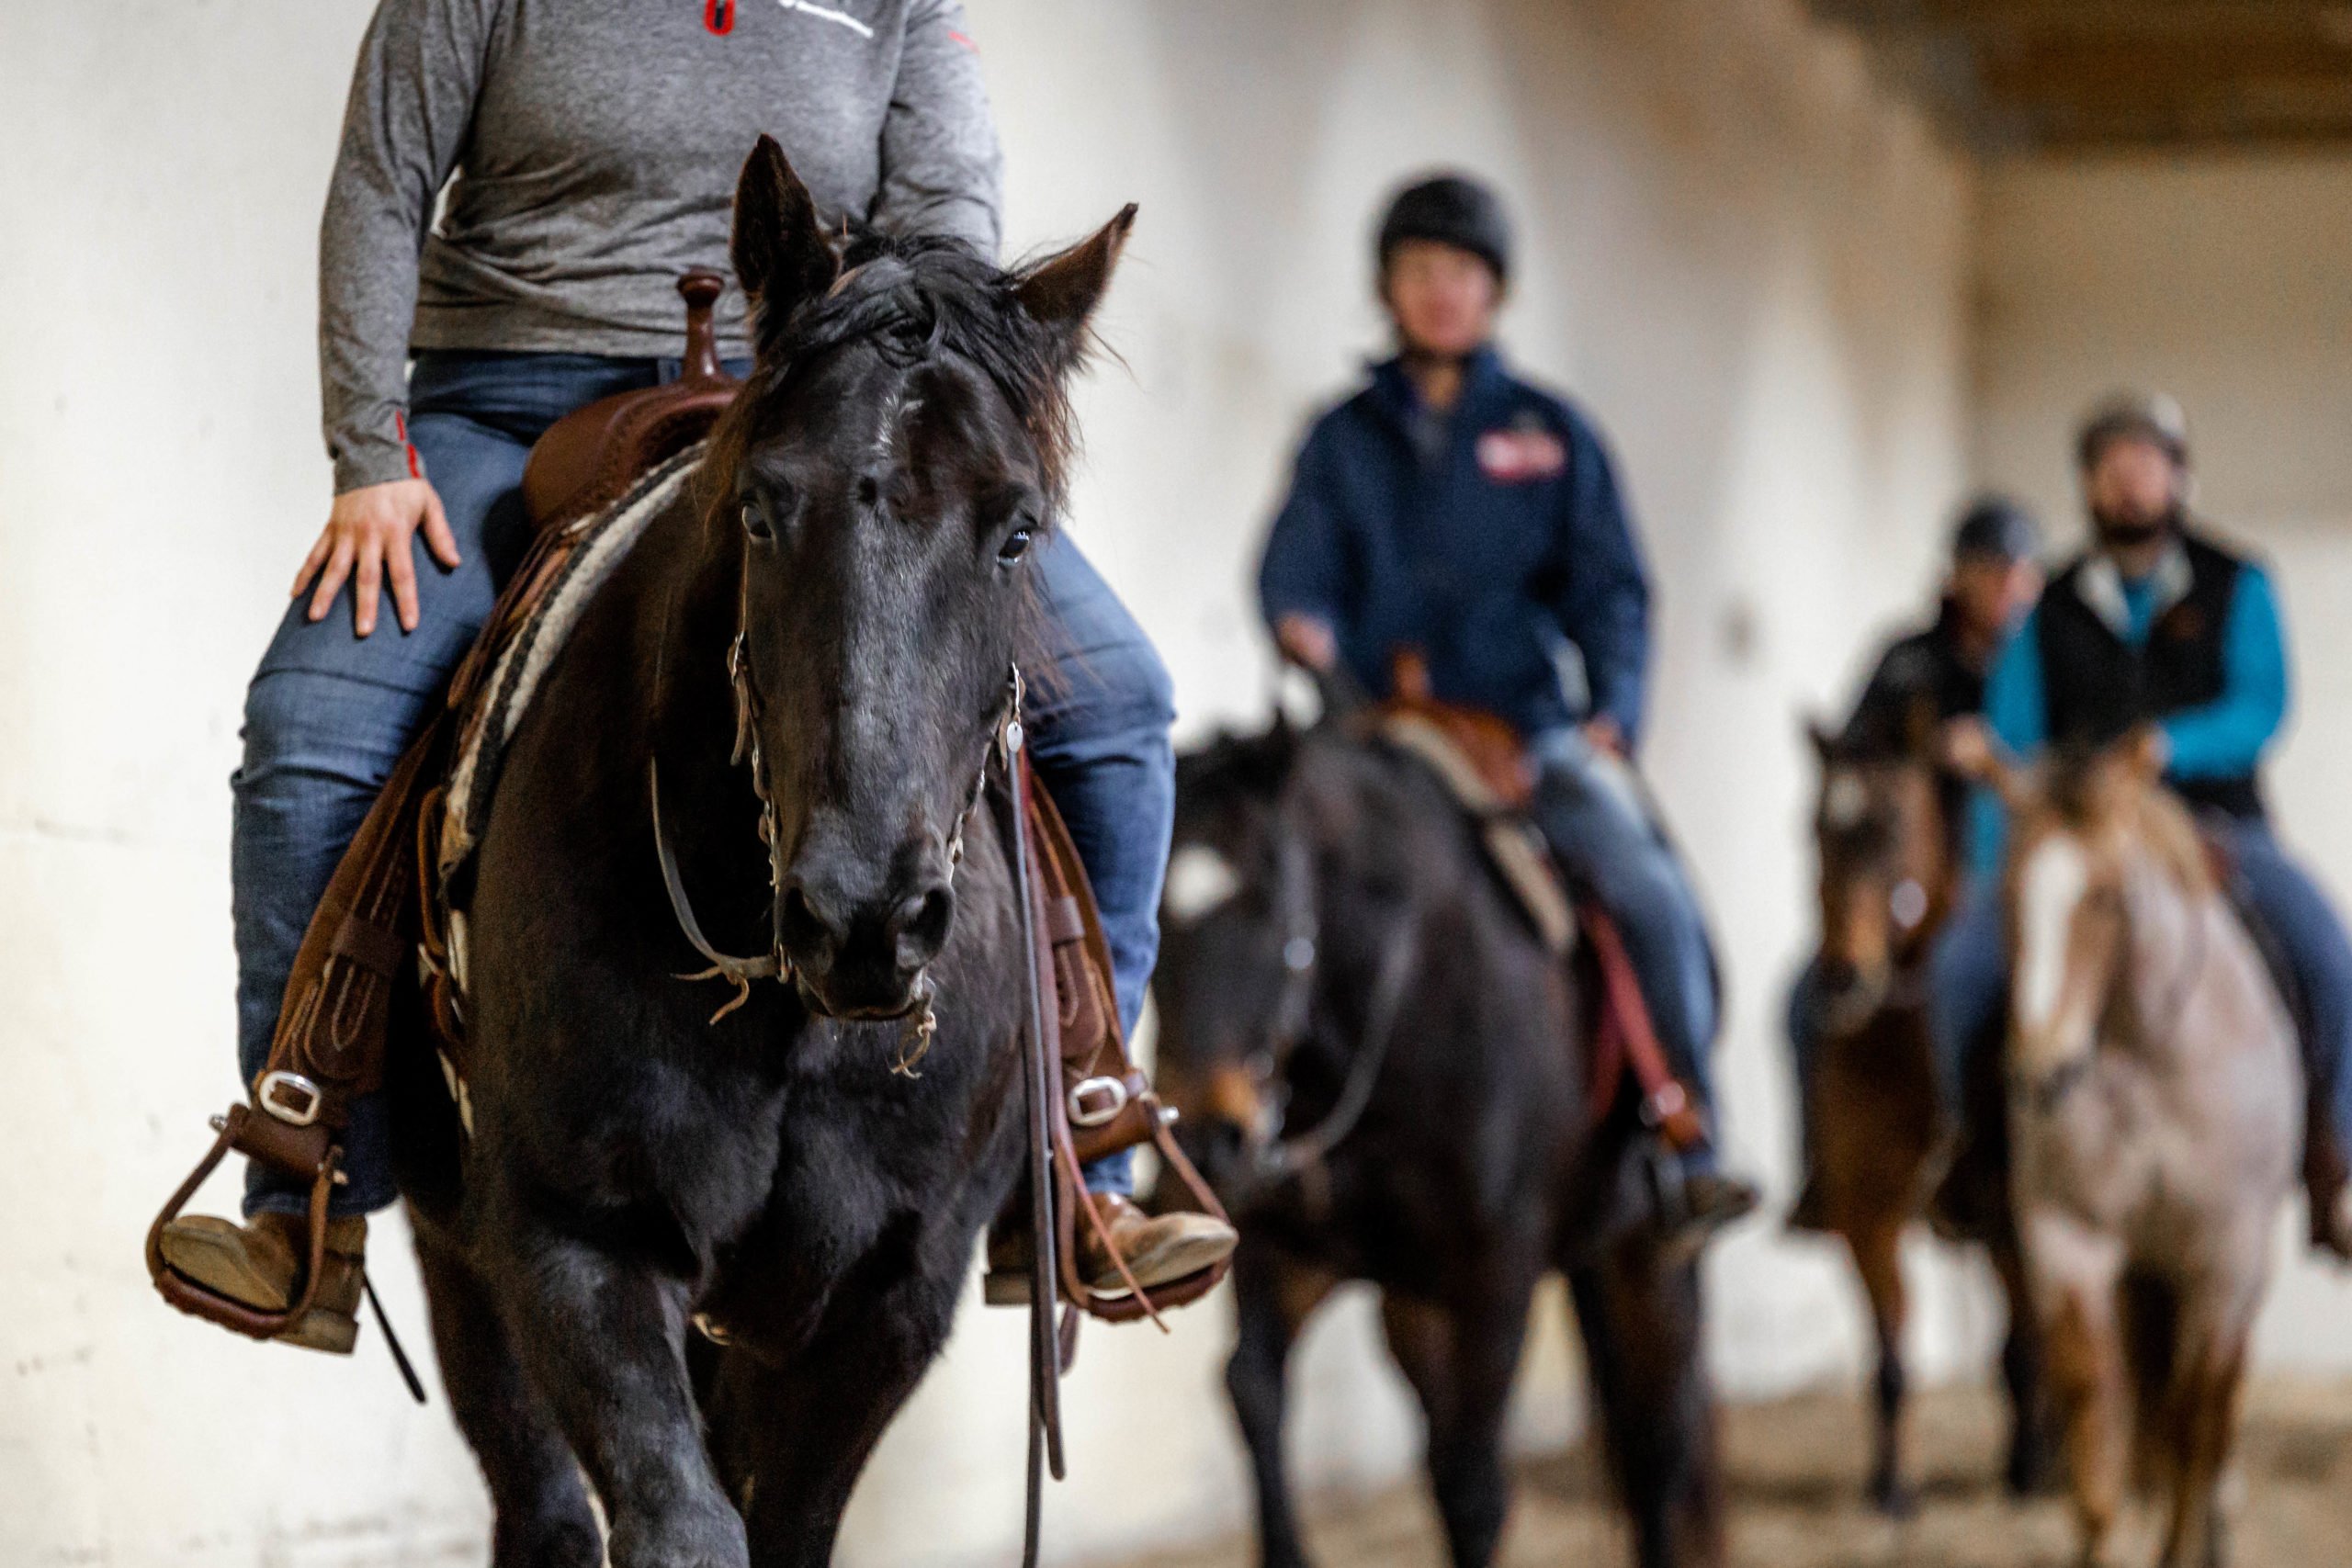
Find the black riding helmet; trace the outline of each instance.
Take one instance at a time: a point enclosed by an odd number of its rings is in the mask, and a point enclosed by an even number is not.
[[[1498,197],[1483,183],[1462,174],[1447,173],[1420,179],[1404,187],[1392,199],[1377,232],[1376,257],[1379,270],[1385,274],[1395,248],[1408,240],[1442,243],[1470,253],[1486,262],[1501,283],[1509,280],[1512,246],[1510,224]]]
[[[1971,558],[1987,558],[2009,564],[2032,559],[2041,549],[2040,527],[2031,513],[2019,503],[2003,495],[1985,495],[1973,502],[1955,525],[1951,540],[1951,556],[1955,562]]]

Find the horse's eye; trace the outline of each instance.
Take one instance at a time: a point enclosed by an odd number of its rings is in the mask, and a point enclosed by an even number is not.
[[[763,542],[773,541],[774,532],[766,510],[757,499],[743,502],[741,510],[741,520],[745,532],[753,540]]]
[[[1032,543],[1033,530],[1026,525],[1014,529],[1003,541],[998,553],[999,561],[1009,566],[1024,555]]]

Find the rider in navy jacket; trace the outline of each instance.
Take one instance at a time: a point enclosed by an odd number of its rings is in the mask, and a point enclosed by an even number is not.
[[[1385,688],[1391,649],[1415,647],[1429,659],[1433,687],[1453,700],[1497,713],[1532,737],[1576,722],[1557,676],[1563,641],[1581,655],[1589,713],[1608,716],[1629,743],[1641,732],[1648,652],[1649,586],[1608,455],[1594,426],[1567,402],[1513,376],[1491,344],[1470,355],[1453,418],[1432,424],[1398,358],[1374,367],[1371,383],[1317,421],[1298,457],[1293,489],[1268,537],[1259,584],[1268,622],[1306,613],[1330,625],[1349,670],[1371,691]]]
[[[1396,654],[1419,654],[1438,699],[1498,714],[1526,736],[1539,767],[1532,815],[1569,880],[1609,909],[1623,935],[1659,1041],[1701,1108],[1710,1104],[1708,1064],[1719,1016],[1712,953],[1699,902],[1626,761],[1642,728],[1648,642],[1648,583],[1610,461],[1593,425],[1558,397],[1512,377],[1492,343],[1493,321],[1510,270],[1510,231],[1498,201],[1473,180],[1446,175],[1408,186],[1393,202],[1376,244],[1381,297],[1396,329],[1399,356],[1374,367],[1370,384],[1317,420],[1299,457],[1294,485],[1270,532],[1260,575],[1262,608],[1286,654],[1315,670],[1343,668],[1368,692],[1386,691]],[[1679,1194],[1662,1194],[1661,1227],[1684,1247],[1755,1205],[1754,1189],[1716,1170],[1711,1145],[1684,1151]]]

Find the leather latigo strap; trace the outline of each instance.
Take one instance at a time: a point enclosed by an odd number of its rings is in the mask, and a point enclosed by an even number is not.
[[[1109,950],[1089,880],[1065,823],[1031,771],[1023,794],[1028,807],[1034,927],[1038,933],[1037,978],[1057,1000],[1048,1025],[1060,1066],[1060,1092],[1052,1107],[1051,1146],[1055,1195],[1053,1219],[1061,1296],[1089,1314],[1112,1322],[1129,1322],[1193,1302],[1215,1288],[1227,1273],[1229,1259],[1144,1292],[1113,1247],[1109,1249],[1125,1280],[1125,1293],[1099,1294],[1080,1277],[1076,1242],[1080,1220],[1102,1234],[1104,1219],[1082,1179],[1082,1167],[1109,1155],[1149,1142],[1195,1209],[1227,1218],[1215,1194],[1174,1143],[1168,1114],[1129,1056],[1116,1012]]]
[[[1591,1108],[1597,1119],[1613,1109],[1626,1072],[1630,1069],[1639,1089],[1641,1118],[1677,1150],[1688,1150],[1704,1141],[1705,1128],[1698,1111],[1668,1061],[1642,995],[1634,964],[1612,917],[1599,905],[1589,903],[1579,908],[1578,922],[1593,950],[1600,987],[1600,1007],[1595,1028],[1596,1051]]]

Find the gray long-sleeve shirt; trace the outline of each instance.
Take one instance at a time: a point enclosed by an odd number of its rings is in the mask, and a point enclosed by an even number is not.
[[[362,44],[322,227],[320,342],[325,432],[338,492],[416,473],[405,434],[405,363],[410,348],[526,350],[650,356],[675,355],[684,339],[675,279],[693,265],[726,270],[731,197],[741,162],[762,131],[776,136],[827,219],[851,218],[898,231],[956,233],[993,256],[999,243],[1001,158],[958,0],[383,0]],[[730,287],[718,311],[722,352],[744,352],[743,299]]]

